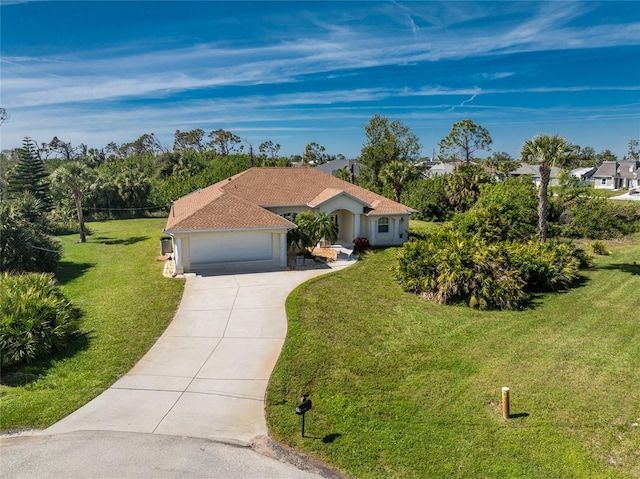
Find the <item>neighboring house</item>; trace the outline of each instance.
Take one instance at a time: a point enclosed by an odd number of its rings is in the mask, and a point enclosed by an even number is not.
[[[592,180],[596,189],[609,189],[614,190],[620,187],[620,182],[617,176],[618,165],[617,161],[604,161],[592,176],[591,180]]]
[[[597,169],[596,167],[585,167],[581,168],[578,168],[571,170],[570,175],[577,178],[582,181],[587,181],[593,176]]]
[[[537,188],[540,186],[541,179],[539,169],[539,165],[534,165],[524,164],[515,170],[509,173],[509,175],[515,177],[528,175],[532,178]],[[553,186],[558,184],[558,175],[561,171],[561,169],[557,167],[551,167],[549,186]]]
[[[453,162],[449,163],[439,163],[435,164],[428,169],[424,172],[424,176],[428,178],[432,178],[438,176],[443,176],[448,174],[452,174],[460,163],[461,162]]]
[[[230,178],[191,193],[173,202],[164,232],[171,236],[176,273],[190,272],[213,264],[245,262],[265,264],[276,267],[285,267],[287,263],[287,232],[297,226],[292,221],[298,213],[305,211],[324,212],[331,215],[339,228],[339,241],[351,244],[356,237],[367,237],[371,245],[399,245],[408,240],[409,216],[415,210],[313,168],[252,168]]]
[[[618,175],[621,181],[621,187],[630,189],[640,187],[640,161],[628,160],[624,160],[619,162]]]
[[[593,175],[591,179],[594,183],[594,187],[598,189],[605,189],[616,190],[620,188],[635,188],[640,187],[640,162],[633,160],[624,160],[622,161],[607,161],[602,164]]]
[[[333,176],[336,176],[337,171],[345,167],[349,170],[353,169],[354,177],[357,177],[359,173],[359,169],[360,165],[357,161],[349,159],[336,159],[322,164],[315,167],[316,169],[324,172]]]

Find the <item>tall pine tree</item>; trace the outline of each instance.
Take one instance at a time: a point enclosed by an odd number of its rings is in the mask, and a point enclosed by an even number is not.
[[[41,159],[38,157],[35,144],[28,136],[23,141],[23,146],[20,150],[20,158],[14,168],[10,173],[7,182],[7,192],[10,197],[17,197],[24,192],[28,192],[38,199],[42,205],[43,211],[50,211],[52,207],[52,201],[50,191],[50,185],[48,179],[48,174]]]

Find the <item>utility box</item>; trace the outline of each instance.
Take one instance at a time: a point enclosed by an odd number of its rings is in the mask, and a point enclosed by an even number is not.
[[[173,253],[173,247],[172,238],[170,237],[162,237],[160,241],[161,243],[161,253],[162,255],[169,254]]]

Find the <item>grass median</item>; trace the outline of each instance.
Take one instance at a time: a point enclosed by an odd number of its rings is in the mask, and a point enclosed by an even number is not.
[[[272,437],[326,460],[355,478],[497,477],[640,477],[640,322],[638,318],[638,292],[640,288],[640,235],[620,242],[608,242],[611,255],[595,257],[595,267],[585,272],[582,286],[567,292],[539,296],[533,307],[523,311],[485,312],[464,307],[436,305],[402,291],[392,277],[395,249],[374,252],[347,270],[317,278],[295,290],[287,301],[289,328],[285,347],[271,379],[267,397],[267,420]],[[309,393],[314,407],[307,415],[305,439],[301,437],[300,418],[293,412],[301,393]],[[501,387],[511,387],[511,419],[503,420],[501,412]]]
[[[64,253],[57,277],[65,294],[83,313],[81,328],[85,333],[66,350],[30,364],[3,369],[0,390],[0,427],[1,431],[47,427],[83,405],[107,388],[130,369],[154,343],[170,322],[181,298],[183,282],[162,277],[163,262],[156,261],[164,219],[136,219],[90,223],[89,227],[92,232],[85,244],[77,244],[78,234],[59,237],[63,245]]]

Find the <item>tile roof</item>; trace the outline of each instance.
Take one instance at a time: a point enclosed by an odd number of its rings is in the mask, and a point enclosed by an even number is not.
[[[410,208],[365,189],[339,179],[313,168],[252,168],[234,176],[180,198],[173,202],[165,230],[170,231],[259,228],[291,228],[294,224],[265,208],[281,206],[303,206],[312,207],[341,194],[345,193],[361,201],[367,208],[367,215],[396,214],[406,214],[415,211]]]

